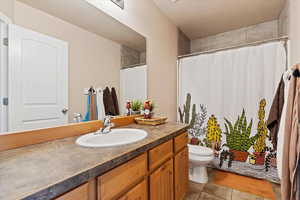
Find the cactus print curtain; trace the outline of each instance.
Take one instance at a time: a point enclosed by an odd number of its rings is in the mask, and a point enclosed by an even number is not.
[[[192,127],[189,132],[192,144],[207,146],[215,149],[215,154],[216,158],[212,164],[215,167],[241,174],[267,179],[275,182],[279,181],[276,168],[276,153],[271,143],[268,138],[269,133],[265,125],[276,89],[281,77],[285,70],[286,66],[286,51],[282,42],[273,42],[256,46],[252,46],[206,54],[184,58],[179,60],[179,120],[190,123]]]

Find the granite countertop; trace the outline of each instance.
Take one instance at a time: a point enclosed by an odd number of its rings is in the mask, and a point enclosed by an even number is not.
[[[76,137],[62,139],[40,144],[32,145],[8,151],[0,152],[0,200],[33,199],[43,200],[52,199],[78,186],[92,178],[94,178],[123,163],[170,139],[186,130],[187,126],[182,124],[170,122],[163,125],[152,127],[133,124],[122,128],[135,128],[142,129],[148,132],[147,138],[136,143],[117,147],[103,148],[92,148],[82,147],[75,144]]]

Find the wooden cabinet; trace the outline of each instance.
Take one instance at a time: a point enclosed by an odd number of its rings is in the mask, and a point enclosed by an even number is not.
[[[175,200],[183,200],[186,193],[188,189],[189,179],[189,164],[188,166],[189,160],[188,153],[188,149],[186,146],[185,148],[176,155],[175,154],[174,165],[174,174],[175,196]]]
[[[61,196],[55,199],[56,200],[89,200],[88,189],[88,183],[86,183],[76,188]]]
[[[174,143],[174,152],[177,153],[182,149],[187,146],[188,140],[188,133],[186,132],[182,134],[176,137],[175,136]]]
[[[173,159],[171,159],[164,164],[150,175],[150,200],[173,200],[174,194],[174,183],[173,178],[174,180],[173,165]]]
[[[170,140],[169,141],[162,144],[154,148],[149,151],[149,169],[152,170],[159,166],[160,165],[168,159],[173,155],[173,142],[174,141]]]
[[[100,177],[98,179],[98,199],[101,200],[109,200],[114,199],[121,194],[129,190],[146,176],[147,170],[147,154],[144,154],[140,156],[135,158],[120,166],[106,173]]]
[[[139,184],[120,198],[118,199],[121,200],[147,200],[148,198],[147,185],[147,181],[145,180]]]
[[[122,200],[183,200],[188,188],[188,174],[189,166],[187,142],[187,134],[186,132],[164,143],[159,145],[137,157],[119,166],[96,178],[91,179],[88,183],[84,184],[73,190],[55,199],[56,200]]]

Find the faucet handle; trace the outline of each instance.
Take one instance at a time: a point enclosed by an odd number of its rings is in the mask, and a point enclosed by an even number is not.
[[[108,115],[104,117],[103,122],[105,126],[109,125],[112,118],[110,115]]]

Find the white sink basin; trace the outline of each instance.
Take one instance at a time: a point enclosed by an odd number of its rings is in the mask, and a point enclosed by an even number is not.
[[[81,146],[90,147],[110,147],[123,145],[133,143],[142,140],[147,137],[148,133],[146,131],[138,129],[112,129],[110,133],[104,134],[98,134],[92,133],[84,135],[80,137],[76,140],[76,143]]]

